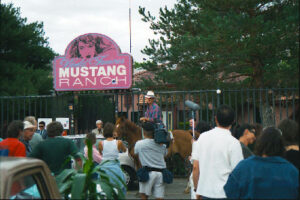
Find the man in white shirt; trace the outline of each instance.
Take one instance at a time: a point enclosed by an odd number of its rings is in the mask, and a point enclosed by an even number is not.
[[[209,131],[202,133],[195,145],[192,155],[194,161],[193,166],[193,179],[196,190],[196,194],[205,198],[226,198],[226,196],[223,188],[231,172],[235,167],[243,158],[241,146],[238,140],[232,136],[230,130],[231,126],[234,121],[234,112],[230,106],[223,105],[218,108],[215,120],[217,127]]]

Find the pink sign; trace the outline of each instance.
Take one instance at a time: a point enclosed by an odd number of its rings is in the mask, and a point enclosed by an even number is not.
[[[91,33],[89,34],[81,35],[68,44],[64,56],[59,56],[54,59],[53,64],[54,89],[58,91],[69,91],[92,90],[121,89],[127,89],[131,87],[132,81],[132,56],[126,53],[122,54],[117,44],[110,38],[101,34]]]

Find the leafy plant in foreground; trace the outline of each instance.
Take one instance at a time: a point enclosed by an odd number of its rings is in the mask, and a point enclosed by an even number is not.
[[[92,157],[92,145],[90,141],[86,140],[87,145],[88,149],[88,159],[86,159],[80,152],[79,156],[81,157],[83,167],[79,170],[73,169],[66,169],[61,172],[56,178],[60,193],[67,199],[125,199],[125,196],[122,190],[122,187],[126,186],[123,180],[113,171],[107,168],[104,168],[115,175],[119,181],[114,180],[114,177],[107,175],[103,167],[106,163],[111,161],[106,161],[98,165],[94,165]],[[71,156],[66,162],[70,161]]]

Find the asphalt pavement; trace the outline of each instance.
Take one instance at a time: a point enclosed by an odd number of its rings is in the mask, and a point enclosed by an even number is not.
[[[185,194],[184,191],[186,187],[188,178],[174,178],[172,184],[166,184],[165,191],[165,198],[163,199],[190,199],[190,194]],[[140,199],[140,198],[137,193],[138,193],[138,186],[133,190],[131,190],[127,192],[126,198],[129,199]],[[152,196],[151,195],[149,199],[156,199]]]

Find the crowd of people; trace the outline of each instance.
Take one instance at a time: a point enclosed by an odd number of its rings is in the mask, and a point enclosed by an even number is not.
[[[34,116],[29,116],[25,117],[24,121],[16,120],[11,122],[8,126],[7,134],[7,138],[0,142],[0,147],[1,155],[11,156],[16,157],[32,157],[40,159],[45,161],[52,173],[55,175],[59,174],[62,170],[70,167],[71,166],[70,162],[64,165],[66,158],[70,155],[76,156],[78,152],[77,148],[73,141],[62,137],[57,137],[62,135],[63,131],[63,127],[61,123],[56,121],[52,122],[47,125],[47,129],[45,129],[45,122],[43,121],[39,122],[39,130],[36,129],[38,124]],[[80,158],[78,156],[76,161],[80,162]]]
[[[244,124],[232,127],[235,121],[235,113],[232,108],[226,105],[222,105],[217,109],[214,128],[207,123],[202,121],[197,123],[195,130],[200,133],[199,137],[192,140],[192,153],[190,158],[193,165],[193,169],[191,177],[191,199],[222,199],[226,198],[237,199],[261,199],[268,198],[291,199],[299,198],[299,132],[298,123],[289,119],[285,119],[276,127],[266,127],[261,130],[250,124]],[[30,116],[21,121],[17,120],[10,123],[7,129],[7,138],[0,142],[0,155],[22,157],[31,157],[43,160],[54,175],[58,175],[63,170],[71,167],[71,162],[65,162],[69,155],[74,156],[78,168],[82,167],[82,160],[78,154],[79,150],[73,141],[61,136],[63,132],[63,127],[61,123],[56,121],[49,123],[45,130],[45,122],[38,123],[34,117]],[[157,199],[163,199],[165,195],[165,184],[171,182],[164,157],[167,153],[167,146],[154,141],[156,124],[163,128],[161,109],[155,102],[154,92],[150,91],[145,97],[148,105],[145,116],[141,118],[143,131],[143,139],[135,143],[134,152],[138,158],[142,167],[137,172],[139,183],[139,191],[141,199],[147,199],[152,195]],[[104,126],[102,120],[96,120],[96,129],[86,135],[86,141],[90,141],[92,148],[92,156],[94,165],[102,164],[103,168],[110,177],[118,176],[125,181],[118,159],[119,152],[125,152],[126,148],[121,140],[116,140],[116,127],[111,123],[107,122]],[[96,135],[102,135],[105,139],[96,144]],[[88,157],[87,145],[84,149],[84,155]],[[254,151],[248,146],[255,144]],[[118,177],[111,180],[118,181]],[[122,192],[126,193],[125,186]],[[194,120],[192,124],[194,129]]]
[[[261,132],[252,125],[248,124],[244,124],[233,128],[235,118],[233,108],[223,105],[218,108],[215,118],[216,127],[203,133],[199,136],[198,140],[193,142],[193,149],[191,159],[193,163],[193,180],[191,197],[199,199],[222,199],[226,198],[233,199],[297,199],[299,194],[299,130],[298,125],[295,121],[288,119],[283,120],[278,127],[265,127]],[[247,146],[253,144],[255,140],[254,153]]]
[[[263,128],[258,124],[251,125],[247,124],[238,125],[233,127],[235,120],[235,113],[232,108],[226,105],[223,105],[218,108],[215,118],[216,127],[212,128],[208,123],[202,121],[197,124],[195,129],[200,133],[200,136],[192,141],[192,150],[191,161],[193,164],[193,172],[191,176],[191,199],[222,199],[226,198],[235,199],[263,199],[267,198],[278,199],[296,199],[299,195],[299,130],[298,125],[295,121],[288,119],[283,120],[278,127],[267,127]],[[140,181],[139,186],[139,190],[142,199],[147,199],[152,193],[156,199],[164,199],[164,188],[163,173],[156,174],[165,167],[163,161],[158,164],[155,160],[165,154],[165,150],[162,145],[153,143],[153,136],[146,130],[150,127],[144,126],[145,139],[136,143],[135,149],[135,153],[138,154],[142,165],[147,167],[149,172],[149,177],[147,181]],[[145,115],[140,120],[146,122],[161,122],[161,111],[159,107],[155,102],[155,97],[153,92],[149,91],[145,97],[148,105]],[[254,152],[250,150],[249,145],[255,144]],[[191,124],[194,129],[194,120],[192,119]]]
[[[82,160],[79,154],[79,150],[73,141],[62,136],[64,131],[62,124],[60,122],[54,121],[48,124],[45,130],[45,122],[41,121],[39,124],[39,130],[37,130],[37,122],[34,116],[27,116],[24,121],[16,120],[11,122],[8,127],[7,134],[7,138],[6,138],[0,142],[0,156],[23,157],[30,157],[43,160],[48,166],[53,175],[55,176],[61,173],[64,169],[68,169],[72,167],[72,162],[69,160],[69,156],[73,156],[75,160],[75,167],[79,170],[82,166]],[[110,177],[114,177],[116,173],[118,177],[112,178],[112,184],[120,178],[125,182],[125,178],[122,172],[118,158],[119,152],[125,152],[126,148],[121,140],[115,140],[115,126],[111,123],[107,123],[102,128],[103,122],[97,119],[96,124],[97,128],[86,135],[85,142],[88,140],[92,143],[92,154],[94,165],[103,164],[102,168]],[[99,142],[98,147],[96,147],[96,134],[101,138],[105,138],[103,141]],[[88,157],[88,151],[86,145],[83,150],[85,157]],[[124,185],[122,189],[125,195],[126,189]],[[114,173],[111,172],[112,169]]]

